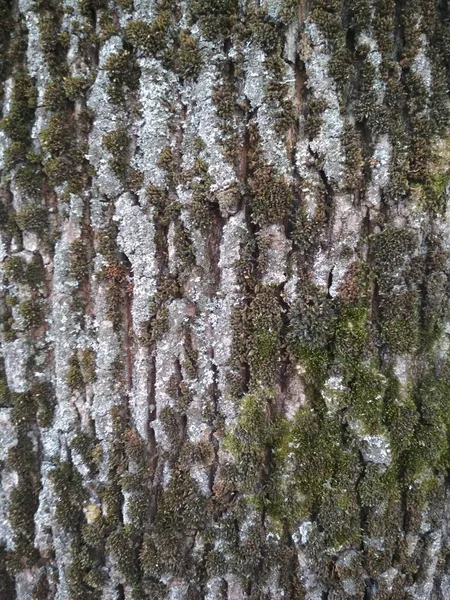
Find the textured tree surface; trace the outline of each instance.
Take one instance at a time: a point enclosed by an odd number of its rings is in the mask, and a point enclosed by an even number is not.
[[[450,318],[449,303],[450,214],[447,210],[450,175],[450,5],[441,0],[0,0],[0,253],[0,600],[239,600],[450,599]]]

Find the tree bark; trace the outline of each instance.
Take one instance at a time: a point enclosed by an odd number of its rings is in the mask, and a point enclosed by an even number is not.
[[[450,140],[449,136],[450,8],[445,0],[0,0],[0,224],[1,228],[0,481],[0,599],[137,600],[346,599],[441,600],[450,599],[450,499],[449,224]]]

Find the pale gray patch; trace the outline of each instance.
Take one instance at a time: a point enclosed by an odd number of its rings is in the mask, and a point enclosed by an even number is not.
[[[0,169],[4,169],[5,168],[4,157],[4,153],[9,144],[8,143],[8,139],[5,133],[1,130],[0,131]]]
[[[9,449],[17,443],[17,438],[15,428],[11,421],[11,408],[0,408],[0,461],[6,460],[8,453]]]
[[[389,181],[391,156],[392,152],[392,147],[388,135],[382,135],[377,139],[374,150],[373,157],[373,165],[371,181],[364,204],[370,208],[379,208],[380,198],[380,190],[386,187]]]
[[[293,21],[288,27],[286,33],[286,37],[284,49],[284,54],[285,60],[289,61],[290,63],[295,64],[297,53],[297,49],[299,30],[299,22]]]
[[[442,547],[442,535],[440,531],[429,531],[427,538],[427,545],[423,564],[425,565],[423,576],[420,582],[416,583],[408,589],[408,591],[414,600],[429,600],[432,596],[434,585],[434,579],[439,559],[439,555]]]
[[[14,471],[10,471],[5,468],[2,472],[0,491],[0,540],[4,541],[7,549],[14,549],[13,535],[14,536],[10,521],[8,514],[9,506],[9,501],[12,490],[17,487],[18,481],[18,474]]]
[[[319,582],[312,560],[302,550],[297,547],[298,564],[299,570],[298,568],[299,575],[305,590],[305,600],[320,600],[323,598],[323,594],[325,590],[324,586]]]
[[[155,0],[135,0],[133,3],[134,12],[133,15],[133,19],[137,20],[141,20],[145,21],[149,23],[153,20],[154,14]]]
[[[291,174],[292,167],[288,158],[284,140],[276,131],[273,109],[265,101],[266,87],[271,78],[267,74],[264,63],[265,55],[255,44],[251,44],[245,51],[245,74],[244,94],[250,102],[253,108],[258,108],[256,119],[265,157],[269,164],[276,166],[279,171],[287,175]],[[286,73],[283,81],[290,84],[288,96],[293,96],[295,88],[295,75],[292,66],[285,64]]]
[[[169,144],[171,137],[168,126],[171,119],[170,105],[179,111],[180,107],[176,92],[176,78],[175,74],[165,70],[157,59],[150,58],[140,58],[139,63],[141,70],[139,97],[142,109],[142,119],[136,123],[137,128],[137,151],[130,164],[144,173],[144,184],[164,185],[165,179],[164,171],[157,165],[158,157],[165,146]]]
[[[132,312],[133,326],[138,333],[141,326],[149,317],[149,299],[156,293],[156,279],[158,271],[156,262],[154,238],[155,232],[153,223],[145,213],[140,206],[135,205],[131,194],[123,194],[116,202],[114,220],[120,224],[116,242],[126,255],[131,263],[132,267],[133,295]]]
[[[431,65],[427,54],[429,51],[428,44],[428,40],[426,35],[422,33],[419,36],[421,44],[420,49],[415,56],[411,68],[412,71],[418,74],[422,77],[428,92],[431,93],[432,81]]]
[[[297,292],[297,288],[299,280],[298,276],[294,274],[289,277],[286,282],[283,291],[283,297],[286,303],[290,305],[294,304],[294,303],[298,296]]]
[[[386,84],[381,77],[379,69],[382,61],[382,55],[378,48],[378,46],[374,37],[370,36],[363,32],[358,37],[358,44],[369,46],[370,50],[368,54],[368,59],[377,70],[377,75],[373,87],[377,96],[377,104],[380,105],[382,104],[386,88]]]
[[[205,44],[202,48],[202,55],[204,62],[208,64],[208,68],[201,71],[196,82],[183,88],[181,98],[187,109],[186,120],[184,124],[185,139],[183,145],[186,155],[183,159],[183,168],[189,168],[193,163],[194,156],[191,145],[193,139],[197,136],[201,137],[206,146],[201,156],[206,162],[216,190],[223,189],[231,185],[236,179],[233,166],[224,159],[221,143],[222,134],[218,126],[216,108],[212,99],[213,87],[218,81],[219,72],[217,64],[221,59],[221,54],[214,53],[213,46]]]
[[[31,354],[31,350],[29,345],[25,339],[20,337],[13,341],[9,342],[4,340],[2,344],[2,353],[4,358],[7,383],[11,391],[18,392],[25,392],[28,388],[28,384],[26,378],[27,363]]]
[[[362,437],[361,452],[365,461],[374,463],[379,465],[390,466],[392,459],[390,445],[388,441],[384,436],[378,435],[367,435]]]
[[[344,394],[346,389],[344,385],[342,376],[330,376],[326,381],[324,385],[322,395],[326,404],[327,408],[331,413],[335,413],[339,409],[340,403]]]
[[[327,107],[322,114],[322,125],[318,136],[309,142],[309,149],[313,152],[324,157],[324,164],[323,168],[327,177],[330,182],[338,183],[342,179],[344,154],[341,147],[341,138],[343,131],[343,122],[341,117],[336,85],[334,81],[329,74],[329,67],[330,55],[327,43],[320,32],[318,27],[308,19],[305,24],[305,29],[309,37],[311,45],[311,51],[305,55],[305,65],[308,78],[308,86],[311,90],[315,98],[321,98],[326,101]]]
[[[108,198],[115,198],[121,193],[123,186],[112,170],[109,165],[109,154],[103,147],[102,143],[104,135],[114,130],[124,121],[125,117],[122,110],[110,103],[108,94],[109,80],[105,65],[108,57],[122,49],[122,40],[116,35],[107,40],[100,50],[99,61],[99,67],[95,81],[91,88],[87,103],[88,107],[94,111],[95,117],[89,137],[89,152],[86,157],[95,169],[94,187],[100,195],[104,194]],[[92,202],[94,206],[99,200],[94,196]]]
[[[283,225],[274,224],[261,228],[259,237],[265,247],[264,251],[266,255],[267,264],[263,274],[262,281],[266,284],[282,284],[286,279],[287,259],[288,255],[292,249],[292,243],[286,237]]]
[[[393,587],[394,581],[398,574],[398,570],[392,566],[391,568],[381,574],[378,578],[379,582],[383,585],[388,592],[391,592]]]

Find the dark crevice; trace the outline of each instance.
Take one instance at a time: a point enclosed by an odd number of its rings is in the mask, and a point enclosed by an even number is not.
[[[123,584],[118,584],[116,588],[117,596],[117,600],[125,600],[125,593]]]
[[[210,393],[213,404],[213,411],[212,422],[209,423],[211,428],[209,436],[209,440],[213,447],[214,451],[214,457],[213,462],[210,468],[209,477],[209,489],[211,494],[213,494],[215,479],[219,464],[219,458],[218,453],[219,447],[219,443],[216,437],[217,427],[217,419],[219,412],[219,405],[220,393],[218,387],[218,375],[219,375],[217,366],[214,361],[214,349],[211,349],[210,365],[213,372],[213,380],[211,384],[211,389]]]

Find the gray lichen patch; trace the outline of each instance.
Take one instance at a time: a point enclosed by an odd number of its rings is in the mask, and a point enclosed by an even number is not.
[[[341,138],[343,131],[343,126],[336,86],[329,74],[329,67],[330,55],[327,49],[327,44],[316,25],[307,21],[305,34],[308,46],[303,52],[307,78],[307,84],[315,99],[324,100],[326,107],[322,114],[322,123],[319,135],[309,142],[304,141],[299,144],[300,153],[305,145],[312,152],[322,157],[323,163],[323,168],[328,179],[333,182],[338,182],[342,176],[343,166],[341,143]]]

